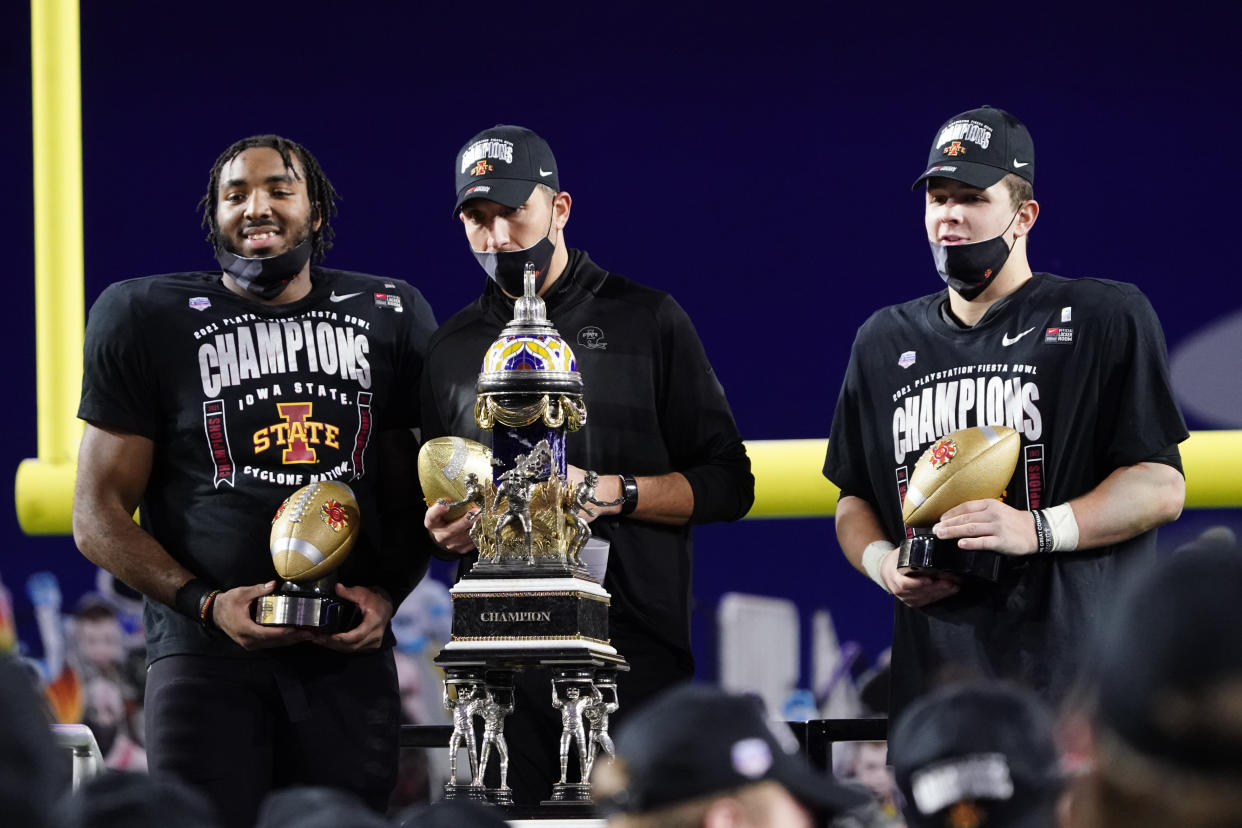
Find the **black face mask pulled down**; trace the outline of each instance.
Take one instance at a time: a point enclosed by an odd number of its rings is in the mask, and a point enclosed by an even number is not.
[[[308,238],[289,250],[271,257],[246,258],[226,250],[218,251],[216,258],[223,271],[227,273],[246,291],[264,300],[271,300],[277,297],[305,266],[310,259],[312,251],[312,241]]]
[[[524,287],[524,274],[527,263],[533,264],[536,273],[535,286],[536,295],[541,290],[545,282],[556,247],[547,234],[528,248],[512,251],[481,252],[472,250],[473,255],[488,275],[508,295],[515,298],[523,295]],[[550,219],[548,233],[550,234],[552,223]]]
[[[975,299],[988,287],[1007,261],[1012,249],[1004,240],[1004,236],[1016,218],[1016,211],[1008,226],[997,236],[980,242],[958,245],[949,245],[928,241],[937,270],[945,283],[968,301]]]

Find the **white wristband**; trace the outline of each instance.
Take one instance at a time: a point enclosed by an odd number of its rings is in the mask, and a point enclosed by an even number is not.
[[[1077,549],[1079,540],[1079,529],[1071,505],[1067,502],[1054,507],[1044,509],[1043,513],[1053,537],[1052,551],[1072,551]]]
[[[861,561],[864,569],[870,578],[887,592],[892,592],[881,576],[881,566],[883,561],[888,554],[898,547],[885,540],[880,540],[871,543],[864,549]]]

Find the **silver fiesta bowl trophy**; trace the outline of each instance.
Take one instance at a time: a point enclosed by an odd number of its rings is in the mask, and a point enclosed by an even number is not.
[[[507,751],[503,736],[504,717],[524,714],[513,706],[513,673],[542,667],[551,670],[550,702],[564,722],[560,742],[561,778],[543,805],[559,808],[568,816],[590,812],[589,769],[597,750],[611,751],[607,716],[617,709],[616,673],[629,667],[609,641],[608,616],[610,596],[579,557],[592,532],[582,513],[592,505],[612,505],[595,499],[596,473],[587,471],[583,483],[569,485],[565,450],[567,435],[587,424],[582,382],[572,350],[547,319],[544,303],[535,293],[533,266],[526,266],[524,295],[516,301],[514,317],[486,352],[477,383],[475,422],[492,435],[492,448],[456,436],[432,439],[420,450],[419,471],[427,502],[448,502],[453,516],[475,507],[480,511],[470,530],[479,559],[451,590],[453,605],[451,639],[435,660],[446,672],[445,704],[455,715],[453,754],[466,746],[479,760],[469,785],[456,774],[445,788],[445,798],[476,798],[508,806],[513,800],[505,782]],[[482,779],[493,756],[500,766],[499,785],[484,787]],[[481,737],[475,733],[475,718],[483,722]]]
[[[1020,435],[1014,429],[999,425],[974,427],[957,430],[934,442],[919,459],[907,483],[903,498],[902,519],[908,528],[907,537],[899,549],[897,566],[901,569],[944,572],[992,581],[998,580],[1003,556],[992,550],[962,550],[954,539],[938,539],[930,530],[945,512],[967,501],[1001,497],[1015,470],[1020,448]]]
[[[274,567],[282,582],[274,593],[256,599],[251,608],[256,622],[263,625],[308,627],[330,632],[340,631],[356,624],[357,605],[335,594],[336,570],[347,558],[359,533],[361,522],[358,504],[352,490],[344,483],[332,481],[308,484],[294,492],[279,507],[273,519],[270,535],[270,551]]]

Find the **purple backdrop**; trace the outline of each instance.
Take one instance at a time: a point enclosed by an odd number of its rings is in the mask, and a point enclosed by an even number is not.
[[[1217,335],[1242,310],[1242,282],[1232,270],[1234,142],[1241,124],[1235,100],[1240,65],[1229,12],[1201,15],[1192,4],[1131,4],[1125,17],[1089,6],[918,4],[765,4],[741,14],[714,3],[613,4],[610,11],[585,11],[586,4],[388,4],[304,2],[281,11],[207,4],[83,1],[82,28],[87,304],[112,280],[213,265],[195,209],[215,154],[236,138],[259,132],[280,132],[312,148],[344,197],[329,264],[402,277],[421,287],[442,320],[475,295],[483,278],[450,214],[453,152],[475,131],[498,122],[524,123],[550,140],[575,207],[566,237],[605,266],[671,291],[694,318],[747,439],[824,437],[854,331],[875,307],[937,288],[921,227],[921,200],[909,191],[935,127],[950,114],[986,103],[1011,110],[1031,127],[1038,149],[1037,195],[1044,209],[1030,246],[1033,266],[1067,275],[1095,275],[1137,282],[1153,300],[1172,350],[1214,325]],[[885,599],[842,560],[828,519],[711,526],[698,531],[696,646],[705,676],[715,671],[711,623],[718,595],[732,589],[793,597],[804,610],[830,607],[844,639],[861,641],[869,658],[885,645],[891,624]],[[4,470],[35,453],[28,8],[15,1],[0,9],[8,196],[0,205],[10,247],[5,343],[12,359],[5,415]],[[6,511],[0,576],[16,594],[20,633],[36,637],[23,586],[29,572],[48,568],[60,576],[70,603],[94,577],[67,538],[25,538]],[[1238,339],[1216,338],[1198,350],[1218,362],[1200,387],[1234,386],[1207,408],[1188,400],[1192,428],[1238,427]],[[1164,533],[1171,546],[1213,522],[1242,523],[1234,512],[1190,513]]]

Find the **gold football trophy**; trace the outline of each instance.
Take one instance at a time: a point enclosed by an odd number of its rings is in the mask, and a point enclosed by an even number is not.
[[[899,569],[928,570],[971,576],[995,582],[999,578],[1002,555],[994,550],[962,550],[954,539],[938,539],[930,530],[945,512],[967,501],[1001,497],[1015,470],[1020,448],[1020,436],[1014,429],[1003,426],[979,426],[956,430],[933,443],[919,459],[909,479],[903,499],[902,518],[911,531],[899,549],[897,565]]]
[[[274,567],[283,582],[275,592],[256,599],[253,605],[254,620],[261,625],[308,627],[330,632],[346,629],[356,623],[357,605],[335,594],[336,570],[347,558],[360,530],[360,510],[352,490],[345,483],[331,481],[310,484],[297,490],[282,503],[273,519],[269,545]]]

